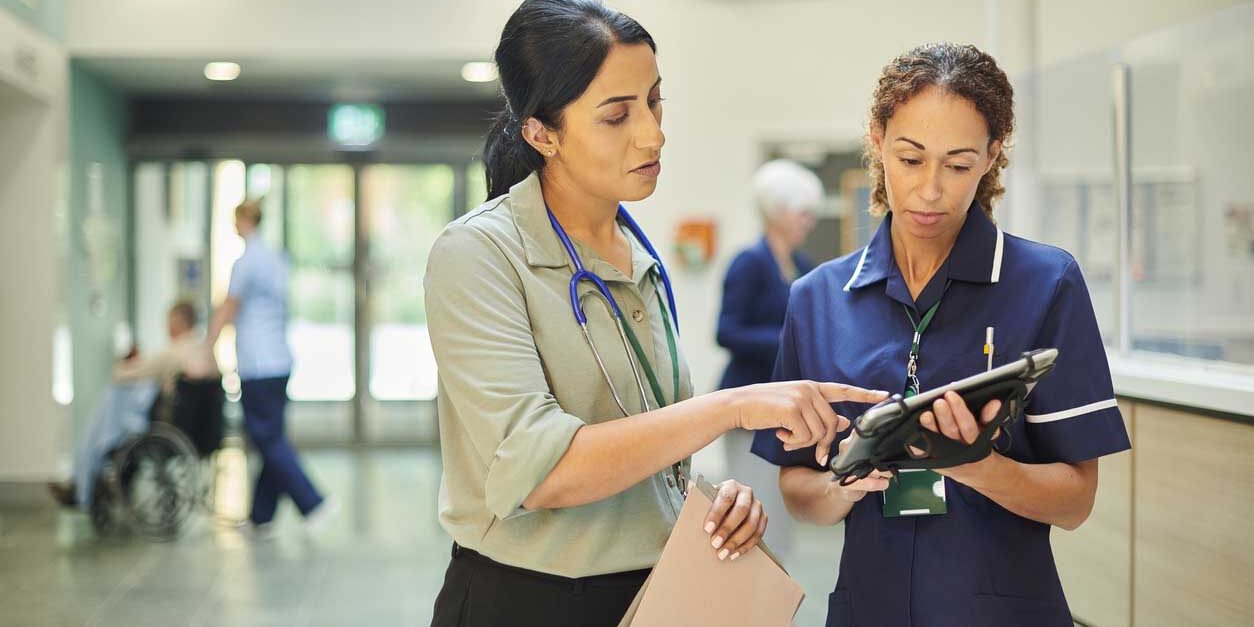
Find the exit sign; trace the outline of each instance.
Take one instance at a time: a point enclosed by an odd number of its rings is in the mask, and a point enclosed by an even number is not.
[[[362,148],[371,146],[381,139],[385,131],[385,116],[381,106],[372,104],[338,104],[331,106],[328,117],[328,135],[333,142],[339,145],[352,148]]]

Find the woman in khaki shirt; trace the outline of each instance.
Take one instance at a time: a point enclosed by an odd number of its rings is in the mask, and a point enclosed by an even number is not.
[[[678,345],[658,262],[619,220],[619,202],[646,199],[656,188],[662,145],[660,83],[653,40],[637,22],[592,0],[527,0],[506,23],[495,57],[507,103],[488,135],[484,154],[491,200],[447,227],[432,249],[425,282],[428,322],[439,371],[438,409],[444,469],[440,494],[440,521],[455,541],[453,557],[434,609],[433,626],[615,626],[658,558],[683,503],[682,480],[690,455],[734,428],[774,430],[789,450],[816,446],[816,461],[825,462],[832,440],[848,423],[829,406],[833,401],[877,402],[885,395],[837,384],[800,381],[755,385],[693,397],[689,371]],[[757,544],[768,519],[750,488],[727,480],[706,519],[712,547],[720,559],[734,560]],[[574,265],[549,216],[567,232],[584,267],[602,277],[623,313],[623,331],[640,339],[640,370],[651,374],[648,396],[638,383],[615,318],[595,302],[593,284],[583,281],[578,288],[604,371],[574,320],[569,292]]]

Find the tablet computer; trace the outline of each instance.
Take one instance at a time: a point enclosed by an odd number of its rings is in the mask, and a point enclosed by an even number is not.
[[[943,468],[979,460],[991,451],[993,436],[1000,427],[1017,417],[1028,394],[1035,383],[1053,370],[1058,354],[1057,348],[1045,348],[1026,353],[1013,362],[924,392],[909,398],[895,395],[872,407],[854,421],[855,438],[849,447],[830,462],[830,468],[844,484],[867,476],[873,470],[892,471],[911,468]],[[918,422],[919,415],[931,408],[933,402],[950,391],[958,392],[975,412],[990,400],[1002,400],[1003,406],[997,417],[984,428],[974,444],[966,444],[925,429]],[[924,451],[922,456],[910,451],[911,446]]]

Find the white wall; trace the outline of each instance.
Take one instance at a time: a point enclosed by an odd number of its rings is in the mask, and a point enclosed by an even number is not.
[[[5,12],[0,10],[0,147],[0,242],[0,294],[0,433],[0,482],[47,479],[55,473],[65,431],[66,412],[52,398],[52,339],[58,315],[58,299],[61,277],[54,232],[54,220],[60,203],[58,173],[63,168],[66,155],[66,58],[61,48]],[[13,65],[17,49],[33,61],[28,71]]]
[[[1182,21],[1210,14],[1220,9],[1241,3],[1241,0],[1109,0],[1097,3],[1087,0],[1039,0],[1037,21],[1039,30],[1037,60],[1040,65],[1048,66],[1080,55],[1107,48],[1154,30],[1170,27]]]

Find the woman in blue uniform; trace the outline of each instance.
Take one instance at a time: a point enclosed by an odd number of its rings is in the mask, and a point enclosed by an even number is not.
[[[871,171],[873,209],[886,216],[866,248],[819,267],[793,286],[774,378],[846,380],[861,386],[914,393],[983,371],[989,366],[983,350],[987,328],[993,327],[996,367],[1035,347],[1056,347],[1060,352],[1055,371],[1032,390],[1022,418],[1008,426],[1001,449],[980,461],[939,471],[933,501],[918,509],[902,508],[898,497],[903,482],[878,473],[842,489],[804,450],[787,451],[766,432],[757,435],[752,451],[781,466],[780,487],[794,516],[823,525],[845,521],[845,540],[837,585],[829,600],[828,626],[1072,625],[1048,540],[1053,526],[1074,530],[1088,518],[1095,497],[1099,457],[1129,449],[1087,288],[1074,258],[1065,251],[1005,234],[994,222],[991,209],[1003,190],[999,175],[1008,162],[1004,149],[1013,129],[1012,88],[992,58],[972,46],[936,44],[918,47],[887,64],[874,93],[866,152]],[[974,440],[981,420],[991,419],[999,404],[968,408],[957,395],[938,400],[922,419],[924,426],[954,439]],[[845,403],[836,406],[841,414],[856,416],[867,406]],[[917,380],[906,376],[911,356],[917,361]]]
[[[814,173],[797,163],[781,159],[763,164],[755,173],[752,182],[754,199],[764,224],[764,236],[753,245],[738,253],[731,263],[724,280],[722,305],[718,321],[717,342],[732,355],[718,387],[724,389],[770,381],[779,345],[780,330],[784,320],[790,284],[813,269],[812,261],[800,250],[815,223],[814,212],[823,200],[822,183]]]

